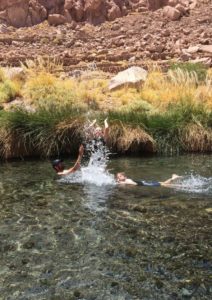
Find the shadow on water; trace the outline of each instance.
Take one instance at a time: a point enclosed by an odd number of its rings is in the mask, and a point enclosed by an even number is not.
[[[107,175],[107,184],[95,184],[95,180],[99,182],[106,179],[100,178],[100,170],[85,170],[84,174],[76,174],[65,182],[55,180],[51,167],[45,162],[17,162],[1,165],[0,178],[0,298],[13,300],[34,299],[75,299],[120,300],[190,299],[194,300],[211,299],[211,289],[210,276],[212,268],[210,248],[211,242],[211,215],[212,211],[211,182],[211,155],[202,155],[171,158],[164,157],[140,158],[122,158],[110,161],[107,168],[111,170]],[[181,183],[186,189],[153,188],[129,186],[116,186],[112,175],[119,171],[125,171],[130,178],[163,181],[175,173],[186,176]],[[96,174],[92,178],[86,175]]]

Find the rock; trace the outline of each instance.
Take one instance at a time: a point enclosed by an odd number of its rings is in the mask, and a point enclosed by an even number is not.
[[[165,6],[163,10],[163,12],[164,16],[173,21],[179,20],[181,16],[181,12],[175,8],[174,8],[170,6]]]
[[[108,11],[107,19],[110,21],[112,21],[116,19],[117,18],[121,17],[122,15],[120,8],[116,5],[113,5]]]
[[[7,78],[9,78],[11,80],[15,78],[19,78],[19,79],[24,77],[24,71],[22,67],[13,67],[9,68],[4,68],[4,72]]]
[[[162,0],[148,0],[148,8],[151,10],[156,10],[160,8],[164,5],[164,1]]]
[[[192,54],[198,52],[200,50],[199,46],[191,46],[187,49],[185,49],[186,52]]]
[[[167,1],[162,2],[167,4],[166,5],[174,7],[180,2],[177,0],[169,0]]]
[[[4,10],[0,12],[0,22],[5,23],[6,23],[7,19],[7,14],[6,10]]]
[[[195,8],[197,4],[197,0],[193,0],[189,1],[191,2],[189,6],[190,9],[194,9]]]
[[[9,6],[7,9],[7,22],[11,25],[15,27],[21,27],[25,26],[26,23],[29,6],[27,1],[22,1],[18,0],[15,4],[13,1],[13,5]]]
[[[175,6],[175,10],[176,9],[182,14],[180,15],[185,15],[187,12],[186,8],[182,5],[180,4],[178,4]]]
[[[48,18],[48,22],[50,25],[54,25],[55,26],[61,25],[66,23],[66,19],[63,15],[57,14],[51,14],[53,15],[49,15]]]
[[[187,297],[189,297],[189,299],[192,294],[192,292],[191,292],[185,288],[183,288],[182,291],[182,296]]]
[[[200,51],[211,53],[212,53],[212,45],[204,45],[200,46]]]
[[[126,15],[128,11],[141,6],[143,7],[144,3],[139,0],[103,0],[55,0],[1,0],[0,7],[0,20],[2,20],[8,24],[16,27],[31,26],[40,23],[48,18],[48,16],[57,14],[65,16],[67,22],[71,22],[73,20],[79,22],[86,21],[95,25],[99,24],[107,20],[112,21],[119,17]],[[61,24],[62,20],[57,22]]]
[[[144,69],[140,67],[133,66],[133,67],[127,69],[123,71],[118,73],[115,77],[112,78],[109,84],[109,89],[112,90],[122,87],[124,85],[130,85],[135,86],[143,81],[145,81],[147,77],[147,71]]]
[[[6,33],[10,32],[10,31],[5,24],[0,24],[0,33]]]
[[[212,59],[208,57],[204,57],[202,58],[198,58],[190,61],[190,62],[195,63],[201,63],[208,67],[210,67],[212,64]]]

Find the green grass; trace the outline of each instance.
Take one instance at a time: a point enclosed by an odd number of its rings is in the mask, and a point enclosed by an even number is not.
[[[108,116],[110,127],[110,138],[109,143],[114,151],[122,153],[137,152],[156,152],[167,154],[172,154],[185,151],[212,152],[212,112],[205,110],[202,105],[194,105],[188,102],[170,106],[165,112],[150,113],[147,111],[115,110],[108,112]],[[83,129],[86,119],[86,110],[72,105],[62,106],[58,107],[52,105],[48,107],[41,107],[35,112],[28,112],[24,110],[17,109],[13,111],[0,111],[0,143],[1,155],[5,158],[24,155],[37,155],[47,157],[64,153],[76,153],[78,147],[84,136]],[[94,112],[99,124],[102,124],[106,114]]]
[[[147,80],[139,91],[126,88],[113,92],[107,90],[108,81],[104,79],[81,80],[67,79],[60,79],[59,72],[61,66],[50,62],[41,60],[38,64],[29,61],[25,68],[25,75],[23,80],[11,80],[5,77],[4,73],[0,68],[0,105],[12,100],[21,94],[23,106],[30,108],[31,112],[12,106],[6,106],[10,111],[0,111],[0,153],[3,158],[31,155],[43,156],[48,157],[62,153],[72,153],[76,152],[80,142],[83,140],[84,132],[83,128],[89,111],[89,118],[97,118],[100,126],[107,115],[110,126],[110,137],[109,142],[112,151],[122,153],[131,153],[156,152],[171,154],[185,151],[212,152],[212,99],[210,74],[208,70],[207,80],[204,81],[206,72],[205,68],[200,64],[178,63],[171,66],[171,70],[166,74],[160,71],[150,72]]]
[[[32,151],[31,156],[32,154],[48,157],[52,155],[57,155],[62,152],[75,152],[82,138],[81,136],[83,123],[82,110],[71,106],[67,106],[56,110],[52,107],[48,109],[44,108],[40,108],[37,112],[32,113],[24,110],[17,110],[8,112],[2,111],[0,113],[0,133],[1,153],[3,157],[10,157],[11,151],[14,153],[19,153],[19,148],[24,148],[28,152]],[[17,140],[17,144],[13,145],[13,149],[11,149],[10,144],[13,139]]]
[[[197,141],[196,147],[199,148],[198,143],[203,145],[201,148],[204,153],[204,140],[206,135],[208,135],[210,140],[211,131],[210,133],[212,122],[212,112],[205,110],[204,105],[195,105],[193,103],[183,102],[171,106],[164,112],[149,114],[146,112],[136,112],[130,111],[126,112],[118,111],[109,113],[109,118],[112,124],[115,123],[124,126],[139,127],[145,130],[156,141],[157,147],[157,151],[161,153],[178,153],[184,151],[186,147],[189,152],[189,145],[184,145],[183,137],[185,133],[184,129],[188,125],[193,128],[192,135],[195,135],[195,128],[199,133],[199,128],[205,129],[205,134],[199,135],[199,141]],[[208,147],[208,143],[205,143],[206,147],[206,151],[210,150],[210,144]],[[211,142],[211,152],[212,150],[212,140]],[[192,134],[190,130],[188,134]],[[195,149],[193,145],[191,149]]]
[[[207,73],[207,69],[204,65],[200,63],[182,62],[177,62],[170,64],[170,70],[175,70],[180,69],[185,72],[188,72],[189,74],[196,73],[197,77],[199,81],[204,81],[206,79]]]

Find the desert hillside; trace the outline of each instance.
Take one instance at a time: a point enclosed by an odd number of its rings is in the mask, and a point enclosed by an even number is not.
[[[175,154],[189,152],[212,153],[212,145],[212,4],[211,0],[79,0],[0,0],[0,155],[4,159],[29,156],[49,157],[63,153],[72,153],[77,152],[79,144],[85,137],[84,129],[89,119],[97,119],[98,124],[102,124],[107,115],[110,125],[110,132],[107,143],[113,153],[152,153]]]
[[[151,60],[159,62],[165,62],[172,59],[199,61],[211,66],[212,50],[212,2],[208,0],[191,1],[187,0],[158,0],[104,1],[90,0],[86,1],[34,0],[20,0],[16,1],[2,0],[0,6],[0,64],[16,66],[22,61],[40,56],[53,56],[59,58],[68,69],[86,68],[90,62],[94,62],[100,69],[113,72],[123,68],[129,63],[143,65],[144,61]]]

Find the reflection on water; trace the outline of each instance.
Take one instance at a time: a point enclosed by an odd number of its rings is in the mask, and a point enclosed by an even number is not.
[[[106,209],[106,202],[108,198],[112,195],[114,191],[114,187],[109,185],[96,186],[95,184],[85,184],[83,188],[84,194],[85,196],[83,200],[84,200],[84,203],[85,207],[86,207],[93,211],[102,211]]]
[[[53,171],[47,162],[15,162],[1,165],[0,178],[0,299],[20,300],[27,299],[95,299],[99,300],[118,299],[131,300],[150,299],[211,299],[211,291],[210,276],[212,267],[210,250],[211,238],[211,214],[212,210],[211,183],[212,168],[210,155],[206,156],[184,156],[173,158],[121,158],[110,162],[108,167],[114,175],[117,171],[125,171],[129,178],[162,181],[170,177],[173,172],[184,176],[181,185],[186,187],[186,191],[161,187],[155,188],[128,186],[117,186],[110,183],[102,186],[82,180],[82,173],[69,177],[68,184],[54,179]],[[108,173],[109,178],[113,184],[114,177]],[[99,180],[99,172],[93,180]],[[191,185],[196,188],[188,192]]]

